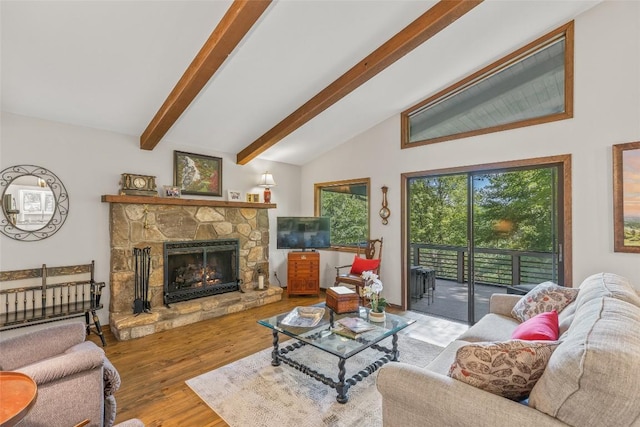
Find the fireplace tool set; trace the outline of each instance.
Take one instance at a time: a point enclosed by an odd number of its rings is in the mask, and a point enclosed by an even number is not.
[[[150,247],[145,247],[144,249],[136,248],[133,249],[134,263],[135,267],[134,276],[134,292],[133,313],[136,315],[143,312],[150,313],[151,306],[148,299],[149,295],[149,281],[151,264]]]

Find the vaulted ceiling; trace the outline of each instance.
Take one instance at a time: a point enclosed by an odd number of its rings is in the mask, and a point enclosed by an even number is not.
[[[256,157],[300,166],[476,70],[577,16],[600,1],[490,0],[452,12],[451,2],[387,0],[277,0],[264,3],[263,10],[237,11],[244,4],[227,0],[205,1],[55,1],[3,0],[1,4],[1,93],[3,111],[131,135],[141,138],[141,146],[150,150],[157,144],[185,147],[204,153],[235,153],[240,164]],[[398,47],[408,36],[402,31],[422,15],[424,27],[443,11],[450,13],[414,47],[408,43],[393,54],[389,48]],[[218,56],[201,68],[196,57],[203,46]],[[366,68],[385,57],[378,70]],[[166,127],[153,135],[156,124]]]

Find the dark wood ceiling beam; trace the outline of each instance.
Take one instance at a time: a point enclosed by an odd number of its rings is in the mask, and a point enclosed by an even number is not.
[[[421,44],[441,31],[462,16],[480,4],[484,0],[442,0],[431,8],[324,89],[271,129],[237,154],[237,164],[246,164],[285,137],[331,106]]]
[[[154,148],[183,113],[215,73],[260,17],[270,4],[272,0],[235,0],[210,36],[140,137],[140,148],[150,150]]]

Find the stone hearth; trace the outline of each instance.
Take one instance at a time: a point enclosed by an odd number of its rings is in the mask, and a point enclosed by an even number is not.
[[[110,232],[111,254],[110,289],[110,328],[118,340],[126,340],[267,304],[281,300],[282,288],[268,285],[269,271],[268,257],[269,231],[268,208],[275,208],[274,204],[264,204],[185,199],[169,199],[154,197],[116,196],[103,196],[102,201],[110,203]],[[240,244],[239,261],[241,283],[238,291],[170,304],[169,307],[163,305],[164,264],[163,243],[168,241],[211,240],[237,238]],[[133,251],[136,248],[151,247],[151,272],[149,282],[149,300],[151,304],[151,313],[133,314],[132,304],[134,299],[134,272]],[[267,287],[261,291],[257,289],[257,273],[259,268],[265,276]]]

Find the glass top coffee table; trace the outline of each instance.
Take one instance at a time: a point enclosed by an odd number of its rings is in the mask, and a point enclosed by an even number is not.
[[[416,321],[387,313],[385,322],[376,323],[370,322],[374,329],[359,333],[355,339],[346,338],[335,333],[335,327],[339,326],[338,320],[346,317],[359,318],[365,321],[368,317],[368,309],[363,307],[357,312],[342,314],[338,315],[322,304],[301,308],[309,311],[310,315],[315,314],[311,311],[324,309],[324,313],[319,318],[314,326],[303,327],[294,326],[305,322],[298,322],[291,317],[292,311],[258,321],[258,323],[271,329],[273,335],[272,366],[278,366],[283,362],[333,388],[337,391],[337,401],[345,404],[348,400],[347,392],[349,388],[373,373],[386,363],[399,360],[399,355],[397,343],[398,339],[397,333]],[[307,345],[331,354],[338,358],[338,377],[337,381],[318,372],[300,361],[290,358],[287,354]],[[368,348],[374,349],[380,352],[380,357],[364,367],[350,378],[346,378],[345,364],[348,359]],[[279,332],[296,340],[282,349],[279,345]],[[380,341],[391,336],[391,348],[379,345]],[[299,319],[303,321],[309,319]]]

